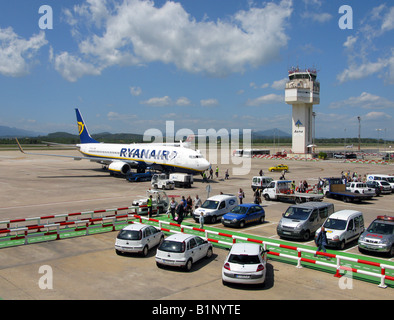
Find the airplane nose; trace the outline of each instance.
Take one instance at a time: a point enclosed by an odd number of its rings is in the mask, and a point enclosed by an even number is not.
[[[209,161],[205,159],[201,159],[200,168],[204,170],[207,170],[211,165]]]

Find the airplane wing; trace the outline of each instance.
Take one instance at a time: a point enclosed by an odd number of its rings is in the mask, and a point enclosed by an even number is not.
[[[70,148],[75,148],[76,145],[74,144],[70,144],[58,143],[46,141],[41,141],[42,143],[47,145],[48,146],[60,146]]]
[[[15,138],[16,141],[18,145],[19,150],[23,153],[25,154],[32,155],[51,156],[56,157],[71,158],[75,160],[89,160],[93,162],[104,163],[108,164],[118,160],[111,158],[106,158],[102,157],[98,158],[96,157],[82,156],[76,156],[60,155],[56,154],[36,153],[28,152],[24,151],[17,138]],[[126,162],[131,165],[136,166],[138,165],[138,162],[134,161],[123,160],[121,161]]]

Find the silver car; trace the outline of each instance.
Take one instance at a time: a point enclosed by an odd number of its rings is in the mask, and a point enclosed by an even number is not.
[[[132,224],[123,228],[118,234],[115,243],[115,250],[117,254],[126,253],[142,253],[143,256],[147,256],[149,250],[154,247],[162,243],[164,239],[164,233],[154,227],[149,225],[137,224]]]
[[[369,251],[372,252],[382,252],[387,253],[391,256],[394,256],[394,217],[388,216],[378,216],[369,226],[364,233],[362,233],[358,241],[359,252]]]
[[[185,268],[186,271],[190,271],[193,264],[204,257],[209,258],[211,257],[213,253],[212,244],[202,238],[201,237],[189,234],[178,233],[168,236],[162,243],[157,250],[155,259],[158,267],[167,266],[176,266]]]

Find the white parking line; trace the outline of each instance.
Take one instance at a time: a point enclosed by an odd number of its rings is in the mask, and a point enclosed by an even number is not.
[[[256,226],[243,229],[244,230],[246,231],[255,229],[260,228],[264,228],[264,227],[272,225],[277,224],[277,222],[273,222],[271,223],[267,223],[261,224]]]
[[[357,245],[354,246],[348,249],[343,251],[343,252],[347,252],[359,246]]]

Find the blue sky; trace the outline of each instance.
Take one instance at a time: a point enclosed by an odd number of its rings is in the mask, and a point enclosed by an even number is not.
[[[283,0],[270,1],[216,0],[150,1],[134,0],[14,0],[0,2],[0,124],[45,133],[58,131],[77,132],[74,108],[79,107],[91,133],[112,132],[144,133],[146,129],[156,128],[164,132],[166,121],[174,121],[176,130],[186,127],[197,133],[199,129],[246,129],[263,130],[278,128],[286,132],[291,133],[291,106],[284,103],[284,85],[289,67],[316,68],[321,86],[321,102],[316,107],[316,137],[355,137],[359,134],[357,116],[361,116],[361,137],[394,139],[394,5],[391,1]],[[351,6],[353,29],[341,29],[338,22],[345,13],[339,13],[339,8],[345,4]],[[39,23],[41,18],[50,16],[48,11],[38,13],[41,5],[49,5],[52,10],[52,29],[41,29]]]

